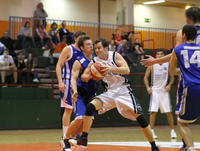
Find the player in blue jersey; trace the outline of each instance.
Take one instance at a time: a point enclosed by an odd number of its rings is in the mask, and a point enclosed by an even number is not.
[[[183,76],[183,89],[184,87],[183,94],[180,109],[178,120],[179,129],[181,136],[184,140],[187,146],[187,151],[195,151],[194,144],[192,139],[192,135],[188,126],[188,123],[193,123],[199,116],[200,118],[200,100],[199,102],[200,94],[200,45],[195,44],[196,34],[197,36],[197,30],[195,26],[194,25],[190,25],[188,24],[183,27],[182,31],[182,35],[185,43],[175,48],[174,49],[170,62],[170,68],[169,70],[171,75],[173,76],[177,63],[178,62],[181,71]]]
[[[78,39],[83,35],[85,35],[85,32],[79,31],[77,31],[74,36],[75,38],[75,43],[71,45],[64,48],[60,56],[56,67],[56,71],[59,87],[61,99],[61,107],[64,108],[64,113],[62,118],[63,136],[64,138],[68,128],[71,115],[72,111],[71,89],[70,82],[71,84],[71,72],[73,63],[76,61],[77,57],[82,56],[83,54],[81,50],[79,49],[78,44]],[[62,140],[61,138],[61,142],[62,144]]]
[[[74,135],[74,133],[81,133],[83,120],[83,115],[84,117],[86,105],[90,102],[95,95],[98,89],[99,85],[96,81],[92,79],[87,82],[83,82],[81,79],[82,76],[84,76],[85,69],[87,68],[91,61],[92,60],[93,48],[92,42],[90,37],[88,36],[83,36],[79,39],[78,44],[79,48],[82,50],[83,54],[82,56],[78,57],[76,61],[74,62],[72,70],[71,82],[72,94],[72,98],[75,103],[74,111],[75,113],[75,119],[70,125],[67,133],[65,138],[64,139],[65,145],[63,149],[63,151],[71,151],[70,147],[69,138],[70,140],[70,135]],[[73,132],[73,134],[71,133],[69,132]]]

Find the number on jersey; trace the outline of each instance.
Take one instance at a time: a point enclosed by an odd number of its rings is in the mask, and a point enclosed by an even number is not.
[[[200,51],[194,51],[193,55],[191,57],[189,61],[189,59],[188,50],[182,50],[181,53],[181,55],[183,55],[184,62],[185,66],[185,68],[189,68],[190,66],[190,64],[197,64],[198,67],[200,67]]]

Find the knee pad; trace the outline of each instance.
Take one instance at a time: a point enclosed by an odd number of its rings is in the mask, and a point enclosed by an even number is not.
[[[145,128],[149,125],[144,117],[144,115],[141,115],[137,117],[137,120],[141,127],[144,128]]]
[[[87,116],[92,116],[93,114],[96,110],[95,106],[91,103],[89,103],[88,105],[87,103],[85,114]]]

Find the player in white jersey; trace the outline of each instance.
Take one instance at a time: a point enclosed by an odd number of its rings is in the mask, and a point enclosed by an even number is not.
[[[149,125],[145,119],[143,114],[142,109],[137,99],[134,95],[131,88],[125,75],[131,74],[129,68],[126,62],[120,54],[108,50],[109,42],[104,39],[102,39],[95,41],[95,52],[97,56],[96,61],[101,61],[106,63],[107,65],[104,70],[105,76],[103,80],[107,85],[107,91],[97,96],[87,105],[83,122],[83,132],[77,143],[86,147],[87,145],[87,141],[88,133],[91,127],[93,118],[92,116],[96,110],[101,114],[114,108],[117,108],[118,111],[122,116],[131,120],[137,120],[141,127],[145,135],[150,143],[152,147],[152,151],[159,151],[159,149],[156,145],[152,135],[151,129]],[[82,76],[82,81],[87,81],[93,77],[90,72],[90,68],[87,68],[88,72],[88,76]]]
[[[152,129],[152,132],[154,139],[157,139],[157,136],[154,131],[155,121],[158,110],[160,109],[161,113],[165,113],[167,116],[168,122],[170,126],[171,130],[171,138],[174,139],[177,137],[175,132],[174,129],[174,122],[173,117],[171,112],[172,112],[170,99],[169,92],[174,81],[174,77],[172,76],[170,79],[170,81],[167,86],[168,78],[168,73],[169,63],[164,63],[162,64],[154,64],[153,66],[149,66],[146,71],[144,78],[144,83],[146,87],[147,91],[150,96],[150,104],[149,108],[150,116],[150,125]],[[156,53],[156,58],[159,58],[164,56],[164,52],[162,50],[158,50]],[[150,75],[151,72],[151,88],[149,85],[148,79]]]

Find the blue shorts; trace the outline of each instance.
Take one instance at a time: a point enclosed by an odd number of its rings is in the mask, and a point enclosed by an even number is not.
[[[180,122],[191,123],[195,121],[200,115],[200,85],[196,85],[186,88],[184,88],[183,95],[183,99],[180,106],[179,119],[178,119]]]
[[[74,110],[76,120],[77,119],[83,119],[83,117],[85,114],[86,107],[89,102],[93,100],[92,99],[94,96],[90,98],[86,99],[88,98],[83,98],[82,96],[78,95],[78,98],[76,104],[75,102],[75,106],[73,110]]]
[[[72,103],[71,92],[70,81],[68,78],[67,80],[63,80],[64,84],[65,84],[65,88],[64,93],[62,92],[60,92],[61,103],[61,107],[68,108],[72,109]]]
[[[179,114],[180,106],[182,100],[183,94],[183,78],[181,77],[179,81],[178,86],[176,98],[176,103],[175,114],[178,115]]]

